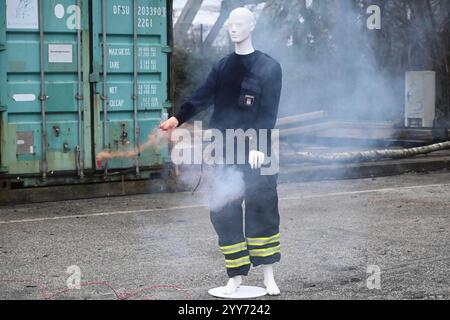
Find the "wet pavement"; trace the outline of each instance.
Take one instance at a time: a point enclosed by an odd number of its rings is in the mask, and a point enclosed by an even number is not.
[[[0,207],[0,299],[210,299],[207,290],[227,282],[224,264],[202,195],[187,193],[157,194]],[[282,262],[275,268],[277,281],[282,293],[280,297],[262,299],[449,299],[450,293],[450,171],[443,171],[426,174],[409,174],[384,178],[279,184],[281,219]],[[256,267],[245,280],[245,284],[262,285],[262,270]],[[66,282],[74,284],[79,269],[81,282],[79,289],[69,290]]]

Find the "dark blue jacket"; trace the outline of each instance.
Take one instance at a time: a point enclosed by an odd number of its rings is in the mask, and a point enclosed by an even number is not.
[[[193,117],[197,113],[204,110],[214,104],[214,110],[209,127],[221,130],[230,129],[242,129],[246,130],[252,128],[257,130],[262,129],[273,129],[276,123],[282,86],[282,70],[280,64],[268,55],[257,50],[250,55],[239,55],[233,52],[216,63],[214,65],[206,80],[187,100],[180,108],[179,112],[175,116],[181,124]]]

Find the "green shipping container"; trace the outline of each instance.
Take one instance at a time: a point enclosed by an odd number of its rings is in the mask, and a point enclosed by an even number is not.
[[[146,172],[162,166],[168,158],[168,146],[145,150],[138,157],[131,159],[117,159],[104,163],[97,163],[94,155],[104,149],[126,151],[139,146],[167,115],[171,106],[169,94],[169,56],[171,52],[169,41],[171,2],[164,0],[7,0],[0,3],[0,177],[21,177],[26,185],[36,185],[35,177],[46,178],[39,184],[44,186],[51,177],[66,176],[66,182],[89,181],[89,177],[102,172],[105,176],[122,171],[133,172],[138,179]]]

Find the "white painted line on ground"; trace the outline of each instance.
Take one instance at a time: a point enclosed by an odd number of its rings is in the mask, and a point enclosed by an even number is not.
[[[194,205],[190,206],[184,206],[176,207],[160,208],[148,209],[136,210],[124,211],[106,212],[86,214],[74,215],[63,216],[51,217],[47,217],[32,219],[13,220],[5,221],[0,221],[0,225],[3,224],[24,223],[31,222],[36,222],[56,220],[73,219],[89,217],[93,217],[108,216],[126,214],[133,214],[153,212],[170,211],[175,210],[179,210],[199,208],[204,207],[201,205]]]
[[[22,223],[39,222],[57,220],[73,219],[91,217],[95,217],[119,215],[133,214],[157,212],[172,211],[178,210],[195,209],[206,208],[206,206],[201,204],[186,206],[177,206],[173,207],[135,210],[124,211],[104,212],[87,214],[51,217],[47,217],[32,219],[11,220],[5,221],[0,221],[0,225]],[[282,197],[278,199],[281,201],[285,201],[300,200],[339,196],[374,193],[395,192],[401,190],[411,190],[424,188],[445,187],[450,187],[450,184],[433,184],[431,185],[409,186],[405,187],[389,188],[354,191],[331,193],[319,194],[295,197]]]
[[[431,187],[449,187],[450,184],[434,184],[432,185],[411,186],[407,187],[388,188],[376,189],[366,190],[354,191],[342,192],[322,194],[311,195],[302,197],[284,197],[279,199],[286,201],[290,200],[297,200],[308,199],[337,196],[350,195],[360,194],[377,193],[395,192],[399,190],[406,190],[410,189],[411,190],[424,188]]]

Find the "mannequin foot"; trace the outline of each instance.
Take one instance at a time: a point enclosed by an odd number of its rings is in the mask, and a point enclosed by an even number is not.
[[[242,282],[242,278],[241,276],[237,276],[230,279],[228,283],[224,288],[224,293],[228,295],[230,295],[236,292],[236,291],[240,286]]]
[[[266,292],[267,290],[268,295],[275,296],[280,295],[280,290],[277,285],[274,279],[270,280],[265,280],[264,283],[266,287]]]
[[[274,278],[273,270],[273,266],[271,265],[267,265],[265,266],[264,267],[264,284],[266,287],[267,294],[273,296],[280,295],[280,290],[277,285]]]

